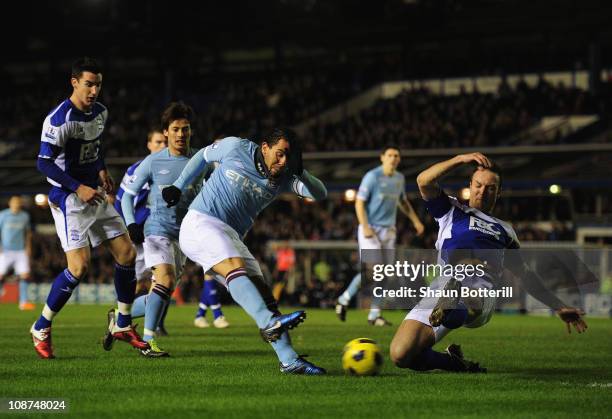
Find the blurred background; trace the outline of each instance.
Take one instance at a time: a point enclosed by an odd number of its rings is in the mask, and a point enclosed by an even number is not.
[[[0,208],[6,208],[10,195],[22,195],[33,222],[34,234],[32,300],[45,299],[50,281],[66,266],[47,203],[48,184],[36,168],[42,122],[49,111],[70,95],[70,63],[85,54],[102,62],[104,79],[100,100],[110,111],[103,141],[107,165],[118,182],[128,166],[148,154],[145,146],[148,129],[158,124],[160,112],[171,100],[183,100],[195,109],[197,116],[192,144],[199,148],[222,136],[239,136],[257,141],[273,126],[293,126],[305,141],[305,166],[325,182],[330,192],[329,199],[317,204],[286,195],[263,212],[245,240],[272,282],[281,276],[289,279],[281,303],[328,308],[359,267],[356,242],[355,192],[364,173],[379,164],[378,155],[384,144],[398,144],[403,151],[399,170],[406,175],[408,196],[426,226],[425,236],[417,238],[407,219],[398,213],[398,246],[432,249],[438,232],[416,192],[415,176],[429,165],[459,153],[480,150],[504,168],[503,194],[494,216],[512,222],[524,246],[548,249],[597,249],[597,286],[590,286],[587,310],[609,315],[612,287],[612,69],[612,3],[604,1],[442,0],[293,0],[201,2],[172,1],[66,0],[57,2],[14,2],[6,9],[7,17],[19,23],[17,30],[2,26],[4,60],[0,64]],[[93,251],[94,263],[74,301],[91,302],[113,300],[111,255],[102,248]],[[202,274],[190,263],[182,279],[181,294],[183,301],[196,301]],[[457,171],[442,184],[448,192],[466,200],[467,172]],[[565,289],[584,306],[586,294]],[[511,309],[530,308],[525,297]]]

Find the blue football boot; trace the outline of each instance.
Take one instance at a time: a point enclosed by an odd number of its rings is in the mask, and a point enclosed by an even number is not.
[[[280,366],[280,371],[287,374],[306,375],[324,375],[327,373],[325,369],[317,366],[311,363],[304,359],[305,355],[299,357],[291,364],[286,366],[281,363]]]
[[[303,322],[306,317],[306,313],[303,311],[297,311],[289,314],[273,317],[265,328],[259,330],[264,341],[269,342],[274,342],[279,339],[282,334],[287,330],[292,329],[302,322]]]

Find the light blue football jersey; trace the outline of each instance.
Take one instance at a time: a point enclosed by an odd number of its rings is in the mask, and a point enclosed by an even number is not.
[[[178,240],[180,225],[188,209],[189,205],[199,190],[202,180],[198,179],[186,188],[179,203],[172,208],[168,208],[162,197],[162,190],[173,183],[179,176],[190,159],[198,150],[192,149],[187,156],[171,156],[169,149],[165,148],[157,153],[147,156],[137,168],[126,184],[121,186],[128,195],[127,199],[131,199],[138,194],[144,185],[148,183],[150,188],[147,200],[147,207],[151,211],[145,223],[144,230],[145,236],[154,235],[162,236],[174,240]],[[125,220],[127,225],[135,222],[134,213],[127,214],[130,211],[124,211]]]
[[[259,146],[248,139],[243,139],[235,137],[228,137],[206,147],[195,156],[186,172],[175,184],[179,189],[183,189],[183,182],[187,182],[191,175],[187,172],[197,173],[202,170],[202,165],[208,162],[218,162],[219,166],[215,170],[191,204],[190,209],[218,218],[236,230],[240,236],[244,236],[252,226],[257,215],[264,209],[281,193],[294,191],[298,196],[313,197],[312,193],[301,180],[288,174],[282,175],[277,183],[271,183],[265,175],[257,167],[256,154]],[[305,171],[303,177],[309,178],[316,189],[316,194],[324,197],[327,193],[325,187],[320,181]]]
[[[363,178],[358,191],[357,197],[366,202],[366,210],[369,224],[375,226],[388,227],[396,225],[397,208],[401,198],[405,197],[405,180],[404,175],[397,171],[393,175],[389,176],[384,175],[382,165],[367,172]]]
[[[20,211],[15,214],[8,209],[4,210],[0,211],[0,231],[2,247],[4,251],[18,251],[25,250],[25,244],[26,233],[30,228],[30,215],[24,211]]]

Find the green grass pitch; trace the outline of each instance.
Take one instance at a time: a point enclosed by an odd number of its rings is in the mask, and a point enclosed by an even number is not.
[[[105,327],[106,307],[68,305],[56,319],[53,334],[57,359],[49,361],[37,359],[27,330],[39,312],[19,312],[15,305],[1,305],[0,312],[0,398],[63,398],[69,401],[69,412],[51,417],[132,417],[138,414],[149,418],[176,417],[226,418],[233,417],[299,418],[304,417],[360,417],[371,418],[404,417],[569,417],[608,417],[612,411],[612,321],[608,319],[588,319],[589,329],[585,335],[566,334],[564,325],[558,319],[526,316],[495,315],[487,326],[474,330],[463,329],[450,334],[437,347],[442,348],[452,342],[462,344],[466,358],[477,360],[489,369],[489,374],[469,375],[438,372],[420,373],[398,369],[388,361],[388,345],[404,313],[391,311],[386,315],[395,325],[390,328],[375,328],[367,325],[365,312],[350,310],[346,324],[339,323],[332,310],[308,310],[307,321],[291,333],[298,353],[309,354],[312,361],[328,369],[329,375],[322,377],[286,376],[279,373],[276,358],[269,346],[261,341],[254,323],[237,307],[224,308],[232,327],[226,330],[193,328],[194,305],[171,307],[166,324],[171,336],[160,339],[160,345],[173,355],[166,359],[146,359],[122,342],[116,342],[112,352],[104,352],[99,342]],[[359,336],[377,340],[386,355],[381,376],[359,378],[345,376],[341,368],[341,350],[346,342]]]

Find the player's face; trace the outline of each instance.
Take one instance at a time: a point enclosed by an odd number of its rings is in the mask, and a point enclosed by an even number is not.
[[[154,132],[147,144],[147,147],[152,154],[162,150],[167,147],[168,139],[160,132]]]
[[[389,148],[382,154],[380,158],[382,163],[383,167],[388,170],[395,171],[397,168],[401,160],[399,151],[397,149]]]
[[[498,175],[486,169],[480,168],[473,174],[470,184],[470,191],[469,206],[480,210],[486,213],[492,212],[500,191],[499,179]]]
[[[163,133],[168,140],[168,146],[172,154],[186,154],[189,149],[191,136],[192,132],[190,122],[186,119],[179,119],[171,122],[168,127]]]
[[[266,142],[262,143],[262,154],[263,154],[265,163],[270,173],[270,177],[278,177],[282,175],[287,166],[289,151],[289,143],[284,139],[280,139],[277,143],[270,147]]]
[[[72,78],[71,82],[73,89],[73,93],[71,97],[75,103],[79,108],[90,109],[94,104],[100,92],[102,84],[102,74],[96,74],[88,71],[84,71],[79,78]]]
[[[14,196],[10,198],[9,203],[9,208],[11,212],[16,213],[20,211],[22,206],[22,202],[20,197],[16,196]]]

